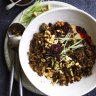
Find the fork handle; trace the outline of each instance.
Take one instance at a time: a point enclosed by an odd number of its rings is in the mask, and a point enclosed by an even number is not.
[[[16,59],[17,63],[16,61],[18,69],[17,75],[18,75],[19,88],[19,95],[22,96],[23,96],[23,92],[22,79],[21,72],[21,68],[18,55],[18,50],[16,50]]]
[[[9,92],[8,96],[12,96],[12,92],[14,80],[15,70],[15,65],[16,59],[12,59],[11,64],[11,72],[10,79]],[[16,51],[15,53],[13,49],[12,51],[13,53],[13,58],[17,57],[16,56]],[[10,57],[10,59],[11,59],[11,58]]]
[[[10,79],[9,92],[9,96],[11,96],[12,92],[13,85],[14,77],[14,64],[12,64],[11,73]]]
[[[21,78],[19,78],[19,86],[20,96],[23,96],[23,90]]]

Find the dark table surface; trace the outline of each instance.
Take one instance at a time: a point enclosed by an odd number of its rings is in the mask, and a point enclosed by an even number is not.
[[[10,72],[9,72],[7,67],[6,64],[4,57],[4,42],[6,31],[8,27],[10,24],[19,13],[27,7],[21,7],[23,8],[16,6],[10,10],[8,11],[5,10],[5,6],[10,3],[9,0],[0,0],[0,96],[7,96],[8,90],[8,86],[10,74]],[[87,12],[92,15],[92,16],[96,18],[96,0],[59,0],[57,1],[62,1],[73,5]],[[18,81],[17,83],[15,80],[14,85],[12,96],[19,96],[18,87]],[[39,95],[38,95],[27,90],[28,89],[23,88],[24,90],[24,96],[41,96]],[[94,89],[94,90],[84,96],[96,96],[96,89]]]

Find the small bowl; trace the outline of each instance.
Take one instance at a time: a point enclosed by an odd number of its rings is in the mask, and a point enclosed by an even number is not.
[[[18,6],[22,6],[21,7],[30,5],[34,0],[31,0],[31,1],[25,4],[21,4],[17,3],[16,5]],[[11,0],[9,0],[13,3],[15,1]]]
[[[79,96],[83,95],[87,93],[96,87],[96,63],[94,66],[92,71],[92,75],[85,78],[84,76],[79,82],[74,82],[73,84],[69,84],[69,86],[60,86],[57,84],[53,86],[51,83],[51,81],[47,79],[43,76],[41,77],[37,75],[37,73],[32,70],[28,62],[29,62],[28,58],[28,54],[27,54],[29,50],[30,40],[31,42],[34,33],[39,31],[39,26],[43,23],[50,23],[48,22],[54,23],[59,20],[67,21],[68,22],[72,24],[84,27],[88,33],[91,37],[94,44],[96,45],[96,19],[92,17],[92,16],[85,12],[78,9],[62,8],[58,8],[60,9],[55,9],[42,14],[32,21],[26,29],[24,33],[20,42],[19,51],[20,62],[23,70],[30,82],[38,89],[44,93],[49,96]]]

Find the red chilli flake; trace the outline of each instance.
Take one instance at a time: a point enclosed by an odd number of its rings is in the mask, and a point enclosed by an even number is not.
[[[76,31],[80,34],[81,38],[86,39],[84,40],[88,43],[87,44],[91,45],[92,41],[91,38],[87,33],[85,29],[80,27],[81,26],[76,26]]]

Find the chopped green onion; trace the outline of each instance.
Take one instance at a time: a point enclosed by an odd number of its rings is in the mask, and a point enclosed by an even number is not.
[[[23,16],[21,17],[19,22],[25,24],[27,26],[34,18],[43,13],[44,13],[44,12],[49,10],[48,7],[49,9],[49,5],[43,6],[41,4],[42,1],[45,1],[43,0],[37,0],[33,6],[31,6],[26,10],[25,11]]]
[[[52,68],[54,65],[54,61],[55,60],[51,59],[52,63]]]

